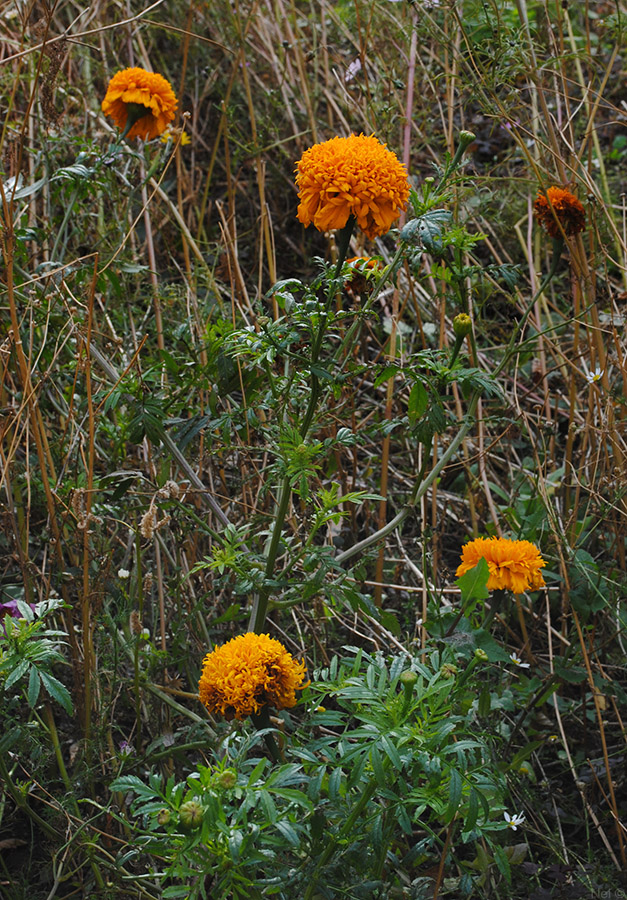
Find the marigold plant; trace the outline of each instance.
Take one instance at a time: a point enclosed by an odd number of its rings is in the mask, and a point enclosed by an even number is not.
[[[585,229],[586,213],[581,203],[569,190],[556,186],[551,186],[544,192],[540,190],[534,203],[534,211],[539,223],[552,238],[559,238],[563,232],[567,235],[573,235],[581,232]]]
[[[242,719],[249,715],[259,713],[262,707],[269,705],[276,709],[291,708],[296,704],[295,691],[304,688],[305,663],[296,661],[280,642],[264,634],[250,632],[232,639],[205,656],[199,684],[199,699],[211,714],[224,716],[228,721],[233,718]]]
[[[296,167],[296,181],[299,191],[298,219],[306,226],[313,224],[320,231],[344,228],[352,214],[361,228],[371,240],[386,233],[405,207],[409,196],[409,185],[406,169],[393,152],[375,137],[361,134],[346,138],[338,137],[316,144],[304,152]]]
[[[127,133],[128,138],[139,138],[150,140],[162,134],[174,118],[177,105],[177,100],[171,85],[164,77],[141,68],[136,67],[125,69],[115,74],[110,80],[102,106],[103,113],[112,118],[117,127],[124,132],[130,119],[131,125]]]
[[[537,547],[530,541],[491,537],[493,538],[478,538],[468,542],[462,549],[461,562],[455,574],[459,577],[475,567],[482,557],[486,560],[490,572],[487,584],[488,590],[507,589],[517,594],[543,587],[545,583],[540,570],[546,565]]]

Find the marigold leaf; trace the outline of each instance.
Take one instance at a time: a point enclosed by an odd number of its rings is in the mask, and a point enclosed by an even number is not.
[[[489,591],[487,588],[487,584],[489,576],[489,568],[486,559],[481,557],[475,567],[457,579],[457,584],[461,590],[462,602],[463,605],[473,600],[480,600],[489,598]]]

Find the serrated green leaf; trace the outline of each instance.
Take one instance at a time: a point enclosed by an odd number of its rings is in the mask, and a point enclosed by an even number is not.
[[[444,815],[444,821],[448,824],[453,818],[459,807],[462,794],[462,781],[460,773],[453,768],[450,773],[448,805]]]
[[[300,790],[288,788],[273,788],[272,793],[276,796],[289,800],[293,803],[306,809],[310,812],[313,812],[313,804],[305,794]]]
[[[249,788],[252,787],[259,778],[266,767],[268,761],[266,757],[262,757],[256,765],[251,774],[248,781],[247,785]]]
[[[382,857],[385,851],[383,839],[383,826],[382,813],[379,813],[375,818],[372,824],[372,829],[371,833],[373,848],[378,857]]]
[[[131,792],[136,794],[140,797],[154,797],[156,793],[153,787],[148,785],[140,778],[134,775],[127,775],[116,778],[110,785],[110,791]]]
[[[73,707],[70,694],[66,687],[57,679],[48,673],[40,671],[40,677],[44,686],[52,698],[62,706],[69,716],[73,714]]]
[[[382,384],[395,377],[402,371],[397,365],[388,365],[382,370],[376,378],[374,383],[374,387],[377,388]]]
[[[163,889],[161,895],[164,900],[176,900],[176,898],[188,898],[190,893],[189,887],[177,886],[170,886]]]
[[[381,740],[384,750],[390,761],[396,770],[402,769],[402,761],[397,749],[393,743],[386,735],[382,735]]]
[[[487,599],[490,593],[486,586],[490,575],[488,564],[485,558],[481,558],[475,567],[457,579],[457,584],[461,591],[462,605],[474,600],[480,600]]]
[[[5,683],[5,689],[7,690],[23,676],[29,667],[29,660],[20,660],[8,676]]]
[[[295,848],[299,847],[300,841],[298,834],[290,822],[285,819],[278,819],[275,824],[275,826],[291,846]]]
[[[20,740],[22,733],[21,727],[17,726],[9,730],[0,740],[0,754],[6,754]]]
[[[376,744],[373,744],[370,751],[370,759],[375,777],[378,783],[381,787],[385,787],[386,781],[385,773],[381,757]]]
[[[269,821],[274,824],[277,822],[278,814],[275,804],[269,792],[263,789],[259,793],[259,798]]]
[[[328,780],[328,789],[330,800],[337,800],[339,796],[342,774],[342,769],[338,767],[339,768],[334,769]]]
[[[408,404],[408,417],[411,425],[415,424],[424,415],[427,410],[429,401],[429,394],[422,383],[416,382],[412,387],[410,392]]]
[[[38,671],[35,666],[31,666],[31,667],[27,692],[27,697],[29,705],[32,709],[35,707],[40,693],[41,682]]]
[[[472,831],[476,825],[478,814],[478,800],[477,793],[474,788],[471,787],[468,799],[468,808],[464,823],[464,831]]]

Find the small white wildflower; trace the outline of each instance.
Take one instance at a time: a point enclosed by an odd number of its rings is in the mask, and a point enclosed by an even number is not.
[[[120,568],[117,573],[118,577],[121,579],[127,579],[130,577],[130,573],[127,569],[123,568]]]
[[[525,820],[525,817],[523,813],[515,814],[511,817],[508,812],[504,812],[504,817],[506,821],[508,827],[512,828],[515,832],[520,824],[521,826]]]
[[[521,658],[515,653],[511,653],[509,658],[512,663],[521,668],[529,668],[531,664],[522,662]]]
[[[359,72],[361,71],[362,67],[361,59],[357,56],[348,66],[344,77],[344,81],[347,82],[352,81]]]
[[[603,375],[603,371],[597,364],[593,372],[585,371],[585,377],[588,384],[592,384],[600,381]]]

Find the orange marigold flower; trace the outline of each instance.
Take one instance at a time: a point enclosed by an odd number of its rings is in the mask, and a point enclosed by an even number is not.
[[[534,212],[540,224],[552,238],[559,238],[562,234],[562,230],[567,235],[573,235],[581,232],[585,229],[586,213],[581,203],[569,190],[556,186],[547,188],[546,193],[540,190],[534,203]]]
[[[205,656],[199,684],[200,700],[211,714],[222,715],[228,720],[233,718],[242,719],[249,715],[258,713],[263,706],[270,705],[277,709],[290,708],[296,704],[295,691],[305,687],[305,664],[294,660],[281,643],[268,635],[249,632],[232,639]]]
[[[374,136],[353,135],[347,138],[336,137],[307,149],[296,166],[296,181],[299,191],[298,219],[306,226],[312,223],[319,231],[343,229],[351,215],[370,239],[385,234],[405,207],[409,196],[409,185],[406,169],[391,150]]]
[[[477,538],[464,545],[461,556],[462,562],[455,573],[459,577],[476,566],[481,558],[486,559],[490,573],[487,584],[488,590],[508,589],[517,595],[527,590],[536,590],[545,585],[540,569],[546,565],[537,547],[530,541],[491,537],[493,538]]]
[[[127,68],[115,74],[110,80],[102,106],[103,113],[111,117],[118,128],[124,132],[130,115],[132,124],[127,134],[129,138],[139,138],[150,140],[162,134],[174,118],[177,100],[171,85],[163,76],[149,72],[142,68]]]

